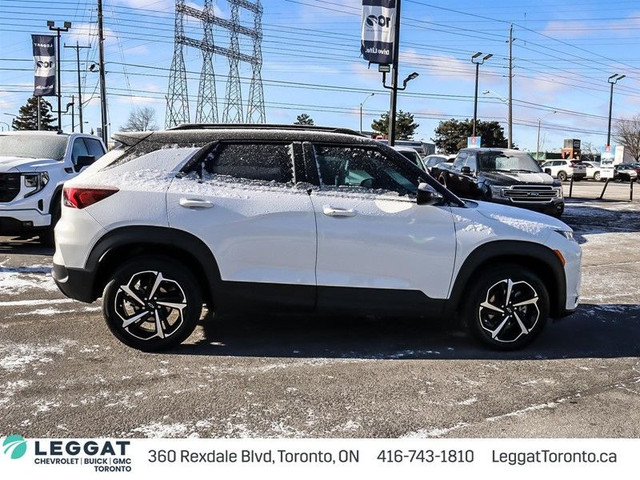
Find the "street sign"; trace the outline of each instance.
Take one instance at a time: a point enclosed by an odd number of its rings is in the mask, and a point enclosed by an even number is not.
[[[467,138],[467,148],[480,148],[481,146],[481,136],[471,136]]]

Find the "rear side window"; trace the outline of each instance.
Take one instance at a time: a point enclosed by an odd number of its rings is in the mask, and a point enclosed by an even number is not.
[[[294,182],[293,173],[292,148],[290,144],[284,144],[224,143],[217,146],[211,154],[211,158],[205,159],[205,169],[209,174],[227,176],[242,179],[286,184]]]

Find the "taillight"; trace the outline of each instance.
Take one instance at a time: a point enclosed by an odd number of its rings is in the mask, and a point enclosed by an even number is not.
[[[63,202],[64,206],[78,209],[82,209],[100,201],[118,192],[120,190],[114,187],[102,188],[85,188],[65,187],[63,190]]]

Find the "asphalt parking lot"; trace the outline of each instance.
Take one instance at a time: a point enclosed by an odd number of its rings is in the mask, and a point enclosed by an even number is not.
[[[563,220],[573,227],[584,252],[582,304],[577,314],[550,326],[533,345],[521,352],[498,353],[482,349],[463,333],[412,319],[264,317],[260,316],[217,318],[202,324],[184,345],[163,354],[142,353],[123,346],[110,334],[102,319],[99,303],[88,305],[68,300],[57,289],[49,273],[52,252],[27,239],[0,237],[0,431],[31,437],[412,437],[613,437],[636,438],[640,436],[640,247],[640,201],[628,202],[629,184],[610,184],[604,201],[595,201],[604,184],[576,181]]]

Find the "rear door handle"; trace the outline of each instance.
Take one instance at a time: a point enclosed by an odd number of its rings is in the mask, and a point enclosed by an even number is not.
[[[346,209],[334,208],[328,205],[323,205],[323,213],[328,216],[339,217],[354,217],[357,213],[352,209]]]
[[[214,206],[210,201],[199,199],[180,198],[179,205],[186,208],[195,209],[201,209],[210,208]]]

